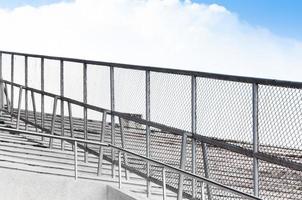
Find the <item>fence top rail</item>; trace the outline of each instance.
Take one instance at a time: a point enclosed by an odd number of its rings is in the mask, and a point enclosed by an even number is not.
[[[213,79],[245,83],[266,85],[282,87],[295,88],[299,89],[302,88],[302,82],[297,82],[282,80],[269,79],[261,78],[250,77],[230,75],[220,74],[205,72],[194,71],[184,70],[169,68],[154,67],[139,65],[126,64],[110,62],[98,61],[89,60],[73,58],[52,56],[35,54],[24,53],[16,52],[4,51],[0,50],[0,54],[8,54],[12,55],[28,57],[45,59],[58,60],[69,62],[73,62],[86,64],[104,66],[108,66],[118,68],[147,71],[182,75],[199,77]]]
[[[74,138],[64,136],[52,135],[43,133],[39,133],[30,131],[14,129],[12,128],[0,127],[1,132],[2,131],[7,131],[22,134],[30,135],[47,137],[51,138],[64,140],[73,142],[77,142],[96,145],[105,146],[113,148],[140,158],[146,161],[148,161],[161,166],[168,169],[175,171],[178,173],[182,174],[195,179],[206,182],[208,184],[224,189],[241,196],[249,199],[256,200],[260,200],[260,198],[245,193],[235,189],[219,183],[210,179],[199,176],[188,172],[177,168],[166,164],[156,160],[143,156],[133,152],[117,146],[107,143],[92,141],[84,139]]]

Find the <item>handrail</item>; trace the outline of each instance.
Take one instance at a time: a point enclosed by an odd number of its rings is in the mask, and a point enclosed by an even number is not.
[[[64,140],[68,141],[79,142],[89,144],[97,145],[101,146],[110,147],[123,152],[140,158],[144,160],[161,166],[162,167],[172,170],[178,173],[206,183],[210,185],[215,186],[233,193],[246,198],[253,200],[260,200],[262,199],[253,195],[247,194],[238,190],[217,182],[208,178],[202,177],[185,171],[172,166],[141,155],[114,145],[107,143],[98,142],[86,140],[84,139],[72,138],[63,136],[53,135],[22,130],[19,130],[11,128],[0,127],[0,130],[5,131],[13,132],[15,133],[31,135],[51,138]],[[118,162],[121,162],[120,158]]]
[[[239,76],[219,74],[213,73],[193,71],[183,70],[168,68],[152,67],[148,66],[136,65],[116,63],[110,62],[96,61],[81,59],[62,57],[51,56],[35,54],[23,53],[18,52],[2,51],[0,49],[0,53],[13,55],[30,57],[47,59],[64,61],[69,62],[73,62],[87,64],[103,66],[109,66],[119,68],[138,70],[158,72],[164,73],[184,75],[215,79],[220,80],[230,81],[244,83],[253,83],[265,85],[294,88],[301,89],[302,87],[302,82],[297,82],[282,80],[268,79],[251,77]]]
[[[127,120],[134,121],[134,122],[146,125],[166,131],[172,134],[182,136],[185,132],[188,137],[196,139],[198,141],[211,145],[237,153],[245,155],[249,157],[253,157],[254,156],[261,160],[275,164],[295,170],[302,171],[302,164],[300,163],[294,162],[281,158],[261,152],[255,153],[251,150],[235,145],[227,143],[221,140],[201,135],[195,134],[191,132],[172,127],[162,124],[142,119],[135,117],[130,114],[123,113],[106,109],[88,104],[75,100],[63,96],[55,95],[55,94],[39,90],[34,88],[22,86],[22,85],[5,80],[0,80],[0,83],[4,83],[12,85],[16,87],[22,87],[22,89],[31,91],[40,94],[55,98],[56,97],[64,101],[80,106],[96,111],[101,112],[105,112],[112,115],[120,117]]]

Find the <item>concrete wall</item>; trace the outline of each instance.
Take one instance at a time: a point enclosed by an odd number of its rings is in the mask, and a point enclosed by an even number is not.
[[[3,200],[108,200],[136,200],[136,199],[113,187],[107,185],[98,181],[86,180],[81,179],[76,181],[72,178],[52,175],[41,174],[7,169],[0,168],[0,199]]]

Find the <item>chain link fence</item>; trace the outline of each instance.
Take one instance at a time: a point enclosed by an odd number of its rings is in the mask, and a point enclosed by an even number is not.
[[[146,124],[133,120],[125,119],[123,122],[125,142],[123,147],[136,153],[205,177],[249,194],[253,194],[264,199],[301,199],[302,191],[302,141],[302,84],[290,82],[227,76],[185,71],[173,70],[69,59],[44,57],[28,55],[18,55],[1,52],[2,79],[38,89],[43,85],[45,91],[61,96],[63,83],[64,96],[92,105],[130,114],[137,119],[149,119],[153,122],[166,125],[175,129],[177,133]],[[181,184],[178,173],[166,170],[166,184],[177,191],[182,183],[184,194],[193,197],[201,198],[201,182],[195,182],[185,176]],[[132,158],[127,165],[161,182],[162,181],[161,170],[157,165],[149,165],[140,159]],[[107,116],[107,132],[105,141],[122,147],[121,125],[116,117],[114,123]],[[206,199],[242,199],[242,198],[220,189],[205,184],[204,188]],[[88,111],[87,119],[88,133],[100,134],[97,123],[101,124],[101,114]],[[82,137],[85,126],[81,119],[85,121],[83,107],[74,107],[75,117],[78,117],[76,133]],[[44,97],[45,113],[52,113],[53,99]],[[10,95],[14,94],[15,98],[10,98],[16,106],[18,91],[8,86],[5,91]],[[116,155],[106,150],[105,155],[112,159],[116,159]],[[37,106],[42,103],[41,96],[36,95]],[[182,141],[184,132],[190,135],[185,142]],[[67,105],[64,105],[64,112],[67,120],[68,114]],[[28,109],[32,113],[33,109],[30,105],[32,100],[28,100]],[[27,79],[24,68],[27,64],[29,74]],[[116,137],[112,137],[111,125],[114,127]],[[60,122],[58,118],[56,130],[60,130]],[[36,112],[41,112],[42,106],[38,106]],[[56,113],[61,114],[59,103]],[[42,116],[37,120],[42,124]],[[92,136],[92,140],[101,138]]]

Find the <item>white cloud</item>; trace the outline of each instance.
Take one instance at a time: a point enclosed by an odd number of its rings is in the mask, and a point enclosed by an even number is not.
[[[286,38],[278,37],[265,28],[252,26],[242,21],[233,13],[221,6],[215,4],[209,5],[194,3],[190,1],[167,0],[77,0],[69,3],[60,3],[38,7],[22,7],[11,10],[0,9],[0,49],[7,50],[74,57],[89,59],[175,68],[222,73],[275,78],[281,79],[300,80],[302,72],[302,42]]]

